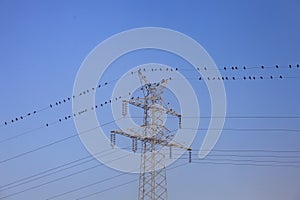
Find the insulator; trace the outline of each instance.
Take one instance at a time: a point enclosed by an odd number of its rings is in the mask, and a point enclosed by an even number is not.
[[[189,151],[189,163],[193,162],[192,161],[192,154],[190,153],[192,153],[190,149]]]
[[[182,119],[180,115],[179,118],[179,127],[181,130]]]
[[[123,101],[122,104],[122,114],[124,118],[127,114],[128,108],[128,103],[125,101]]]
[[[132,151],[135,152],[135,147],[134,142],[135,144],[134,137],[132,140]]]
[[[134,138],[132,140],[132,151],[135,152],[137,151],[137,140],[138,139]]]
[[[115,133],[111,133],[110,137],[111,143],[112,148],[114,148],[116,140],[116,136]]]
[[[169,151],[170,150],[169,154],[169,158],[172,159],[172,146],[170,146],[170,147]]]

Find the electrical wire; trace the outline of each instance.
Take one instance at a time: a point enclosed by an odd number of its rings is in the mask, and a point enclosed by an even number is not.
[[[105,150],[97,153],[93,155],[85,156],[87,157],[80,158],[74,161],[69,162],[59,166],[46,170],[24,178],[14,181],[5,185],[0,186],[0,192],[6,190],[14,188],[40,179],[69,169],[82,165],[95,160],[95,157],[93,156],[99,156],[104,153],[107,153],[103,155],[102,156],[102,157],[116,153],[112,148]],[[109,152],[109,151],[113,151],[114,152]]]
[[[54,145],[68,140],[75,137],[79,136],[79,135],[87,133],[100,127],[102,127],[109,124],[114,123],[116,121],[121,119],[120,117],[119,119],[113,120],[109,122],[103,124],[81,132],[77,134],[74,134],[69,136],[45,145],[39,147],[35,149],[22,153],[0,161],[0,164],[4,163],[9,161],[23,156],[46,148]]]
[[[50,181],[44,182],[44,183],[33,186],[20,191],[15,192],[7,195],[3,197],[0,197],[0,199],[4,199],[10,197],[15,196],[20,194],[31,190],[36,189],[49,184],[52,183],[63,180],[64,179],[69,178],[75,175],[82,174],[80,173],[87,172],[87,171],[106,165],[103,163],[99,163],[95,165],[94,165],[91,167],[86,168],[61,177],[54,179]],[[128,155],[126,156],[122,156],[109,161],[106,163],[110,163],[124,158],[130,156]]]
[[[64,99],[59,100],[54,103],[50,103],[49,106],[43,107],[35,110],[26,114],[21,115],[10,120],[8,120],[0,124],[0,127],[11,124],[42,112],[53,108],[64,104],[71,101],[71,99],[73,99],[79,97],[83,95],[86,95],[100,88],[103,88],[103,86],[107,86],[116,81],[121,77],[99,84],[94,87],[87,89],[83,91],[78,94],[73,94],[72,97],[62,98]],[[272,75],[267,77],[259,76],[244,76],[240,78],[234,76],[228,77],[229,76],[221,77],[213,77],[185,78],[188,79],[196,79],[201,80],[205,79],[210,80],[254,80],[265,79],[263,80],[270,79],[281,79],[284,77],[281,75],[277,77]],[[267,66],[245,67],[247,66],[239,67],[228,67],[218,68],[215,70],[222,71],[226,71],[230,70],[233,71],[242,70],[244,71],[250,69],[279,69],[290,68],[288,69],[295,68],[299,68],[299,64],[295,65],[281,66],[279,67],[278,65],[272,66]],[[214,70],[216,69],[211,69],[207,67],[197,67],[199,68],[188,70],[190,69],[181,69],[175,68],[174,71],[201,71]],[[158,71],[162,71],[162,69],[160,68],[152,68],[151,70],[147,70],[153,72]],[[294,79],[296,78],[300,78],[300,77],[294,76],[296,77],[289,77],[287,76],[283,78],[290,78]],[[164,70],[169,71],[173,71],[173,68],[167,68]],[[133,71],[132,74],[137,72],[138,71]]]
[[[246,163],[242,163],[226,162],[219,162],[203,161],[195,161],[194,163],[194,161],[191,163],[202,164],[219,165],[231,165],[236,166],[234,165],[239,166],[246,166],[263,167],[271,167],[288,168],[286,167],[291,168],[300,168],[300,165],[278,165],[266,164],[262,164]]]
[[[103,190],[88,194],[89,195],[82,196],[76,199],[78,200],[87,198],[93,196],[100,194],[104,192],[118,188],[129,184],[130,183],[138,181],[140,179],[133,179],[133,180],[120,184],[119,184],[115,186],[110,187]],[[184,163],[173,167],[171,167],[167,170],[170,170],[168,171],[173,170],[180,167],[187,165],[189,163]]]

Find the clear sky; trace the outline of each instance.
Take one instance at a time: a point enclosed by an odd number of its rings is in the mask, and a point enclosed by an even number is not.
[[[205,133],[209,121],[204,119],[200,125],[193,146],[193,163],[173,169],[171,168],[187,162],[187,154],[170,166],[168,172],[168,191],[170,200],[194,199],[217,200],[223,199],[238,200],[300,200],[300,94],[298,89],[300,82],[300,68],[295,67],[300,63],[300,41],[299,37],[300,23],[300,0],[234,1],[42,1],[16,1],[0,0],[0,83],[1,97],[0,112],[0,199],[16,200],[25,199],[47,199],[84,186],[92,185],[52,199],[77,199],[93,193],[100,192],[84,199],[137,199],[138,182],[123,184],[138,178],[138,174],[124,174],[104,166],[96,160],[79,164],[85,160],[75,161],[90,156],[78,137],[73,137],[63,141],[56,142],[77,134],[73,119],[64,120],[65,116],[72,115],[71,103],[67,98],[72,96],[74,80],[82,62],[92,49],[110,36],[129,29],[141,27],[162,27],[179,31],[193,38],[205,48],[219,68],[237,66],[238,70],[220,70],[221,76],[238,77],[236,81],[224,81],[227,97],[227,119],[221,136],[213,152],[204,160],[199,160],[197,154]],[[210,115],[210,103],[206,87],[193,72],[188,72],[189,66],[183,61],[163,52],[148,51],[125,56],[111,66],[99,82],[110,82],[106,87],[98,90],[96,101],[102,102],[110,99],[111,91],[115,84],[114,80],[131,68],[144,63],[157,62],[179,68],[182,73],[187,76],[196,92],[203,117]],[[112,120],[110,106],[104,107],[97,111],[98,117],[104,123]],[[263,76],[264,80],[248,80],[250,76]],[[104,128],[107,132],[117,126],[113,123]],[[119,141],[123,147],[131,144],[129,140]],[[60,101],[58,106],[48,107]],[[243,66],[247,66],[247,70],[242,70]],[[115,156],[109,155],[113,161]],[[24,117],[30,111],[30,116]],[[120,67],[125,63],[127,67]],[[247,80],[242,80],[245,75]]]

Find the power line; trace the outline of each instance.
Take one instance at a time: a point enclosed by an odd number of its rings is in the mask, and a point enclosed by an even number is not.
[[[82,158],[77,159],[77,160],[66,163],[62,165],[58,166],[30,176],[17,180],[5,185],[1,186],[0,187],[0,192],[6,190],[14,188],[40,179],[69,169],[82,165],[95,160],[94,156],[98,156],[104,153],[107,153],[101,156],[103,156],[110,155],[117,152],[115,152],[115,151],[111,153],[112,149],[108,149],[106,150],[101,152],[95,153],[97,154],[87,156]],[[79,162],[82,161],[84,162]],[[75,165],[70,165],[73,164]]]
[[[234,165],[240,165],[261,166],[265,166],[274,167],[272,166],[281,167],[300,167],[300,166],[296,165],[290,165],[293,163],[299,163],[299,161],[275,161],[267,160],[265,161],[261,160],[257,160],[231,159],[215,159],[207,158],[203,160],[203,161],[205,161],[204,163],[208,163],[207,160],[214,161],[220,161],[249,162],[261,162],[263,163],[268,162],[272,162],[281,164],[285,164],[286,165],[281,165],[261,164],[256,164],[242,163],[237,164],[235,163],[231,163]],[[93,166],[83,170],[55,179],[51,181],[46,182],[42,184],[34,186],[18,192],[12,194],[9,196],[12,196],[43,186],[69,177],[95,168],[100,164]],[[49,198],[47,199],[53,199],[79,190],[104,182],[125,175],[125,173],[121,174],[102,180],[74,189]],[[115,160],[121,159],[121,157],[113,160],[111,161],[117,161]],[[199,161],[203,162],[201,160],[196,160],[196,164]],[[232,155],[223,155],[226,156],[234,156]],[[289,151],[281,151],[284,152],[291,152]],[[241,156],[239,155],[233,155],[236,156]],[[261,157],[266,157],[265,155]],[[83,164],[82,162],[81,164],[77,164],[79,165]],[[211,156],[215,156],[213,155],[208,155]],[[246,157],[249,157],[247,154]],[[222,150],[218,150],[216,151],[220,151]],[[278,158],[278,156],[275,157]],[[228,150],[223,150],[226,151]],[[258,150],[253,150],[256,151]],[[259,156],[254,156],[257,157]]]
[[[50,103],[49,106],[43,107],[19,116],[6,121],[1,124],[0,127],[14,123],[22,120],[31,116],[33,116],[39,113],[56,107],[64,104],[71,101],[73,99],[79,97],[83,95],[86,95],[98,89],[108,85],[118,80],[119,80],[120,76],[119,78],[108,81],[101,84],[99,84],[91,88],[88,88],[78,94],[73,94],[72,97],[63,98],[60,100],[58,100],[54,103]],[[264,66],[264,65],[253,67],[245,67],[247,66],[239,67],[236,66],[232,67],[224,67],[215,69],[211,69],[208,67],[198,67],[195,69],[183,69],[175,68],[174,71],[205,71],[209,70],[228,71],[238,71],[243,70],[243,71],[251,69],[262,69],[260,70],[267,69],[281,69],[290,68],[288,69],[295,68],[299,68],[299,64],[296,65],[280,66],[279,65],[271,66]],[[244,76],[240,78],[238,77],[233,76],[217,77],[210,77],[188,78],[185,79],[196,79],[200,80],[204,79],[211,80],[250,80],[269,79],[296,78],[300,78],[300,77],[284,77],[281,75],[277,77],[272,75],[267,77],[261,76]],[[147,71],[153,72],[158,71],[163,71],[163,69],[159,68],[151,68],[153,69]],[[169,71],[173,71],[173,68],[167,68],[164,70]],[[137,72],[133,71],[132,74]],[[144,71],[146,70],[145,68]]]
[[[9,189],[37,180],[56,173],[75,167],[84,164],[93,160],[94,160],[94,156],[100,154],[104,153],[108,151],[114,151],[111,149],[107,149],[106,151],[98,152],[97,154],[84,157],[78,159],[64,164],[33,175],[32,175],[28,177],[17,180],[5,185],[0,186],[0,191],[6,190]],[[232,150],[226,149],[212,149],[211,152],[237,152],[241,153],[248,152],[252,152],[259,153],[257,152],[263,153],[267,152],[276,153],[300,153],[300,149],[299,151],[293,150],[276,150],[256,149],[230,149]],[[67,166],[71,164],[76,164],[69,167],[61,169],[60,168]],[[82,162],[78,163],[76,162],[83,161],[81,160],[87,160]],[[287,157],[283,156],[279,158],[285,158]],[[129,149],[129,147],[125,148],[121,148],[124,149]],[[85,159],[91,158],[93,158],[88,160]],[[289,161],[292,162],[298,162],[296,161]],[[272,161],[266,161],[269,162],[274,162]],[[104,156],[107,155],[106,153]],[[192,154],[195,155],[197,154]],[[53,171],[56,170],[58,171]]]
[[[93,196],[100,194],[104,192],[118,188],[129,184],[130,183],[134,182],[139,180],[140,179],[135,179],[121,184],[119,184],[115,186],[110,187],[100,191],[89,194],[81,197],[77,198],[77,200],[83,199]],[[180,164],[176,166],[170,168],[167,170],[172,170],[186,165],[189,163],[182,163],[184,164]]]
[[[100,164],[95,165],[79,171],[66,175],[52,180],[50,181],[45,182],[41,184],[30,187],[20,191],[18,191],[3,197],[0,197],[0,199],[2,199],[14,196],[31,190],[47,185],[51,183],[53,183],[62,180],[66,178],[73,177],[71,176],[77,175],[82,173],[96,168],[104,165],[104,163],[100,163]],[[128,155],[126,156],[122,156],[120,157],[107,162],[108,163],[116,161],[124,158],[128,156],[130,155]]]
[[[193,116],[183,116],[183,118],[189,118],[210,119],[217,118],[234,119],[300,119],[300,116],[201,116],[197,117]],[[55,125],[59,123],[75,117],[74,114],[72,115],[67,115],[58,119],[58,120],[49,123],[45,123],[45,125],[40,126],[36,128],[31,129],[13,136],[0,140],[0,144],[20,137],[45,128]],[[265,129],[247,129],[239,128],[241,129],[236,128],[233,128],[229,129],[223,129],[221,130],[228,131],[230,130],[235,131],[280,131],[295,132],[299,132],[300,130],[300,129],[282,129],[278,128],[274,129],[269,128]],[[85,113],[91,111],[100,107],[101,106],[95,105],[94,107],[90,109],[86,109]],[[130,118],[134,118],[138,119],[143,117],[131,116]],[[169,116],[166,118],[173,118],[175,117]],[[199,131],[202,130],[208,130],[206,129],[198,129]],[[123,117],[125,118],[129,118],[130,117]],[[102,104],[101,108],[104,105]],[[110,101],[105,101],[108,102]]]
[[[109,124],[113,123],[119,119],[115,120],[114,120],[95,127],[81,132],[77,134],[74,134],[69,136],[53,142],[39,147],[35,149],[19,154],[6,159],[0,161],[0,164],[4,163],[11,160],[18,158],[31,153],[41,150],[54,145],[68,140],[75,137],[79,136],[80,134],[84,134],[91,131]]]
[[[242,166],[246,166],[263,167],[276,167],[287,168],[285,167],[292,168],[300,168],[300,165],[278,165],[266,164],[262,164],[246,163],[242,163],[226,162],[216,162],[202,161],[198,162],[200,161],[196,161],[191,163],[202,164],[219,165],[231,165]]]

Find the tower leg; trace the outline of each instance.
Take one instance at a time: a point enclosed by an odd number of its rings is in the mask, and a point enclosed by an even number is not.
[[[155,144],[151,144],[143,141],[143,150],[141,156],[140,178],[139,179],[139,200],[167,200],[167,190],[166,169],[166,160],[165,155],[156,149]]]

